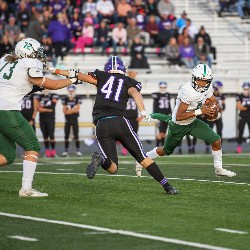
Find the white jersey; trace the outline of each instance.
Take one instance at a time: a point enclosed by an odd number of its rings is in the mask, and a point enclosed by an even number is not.
[[[197,91],[193,88],[191,84],[192,84],[190,80],[189,82],[183,85],[180,89],[176,100],[176,104],[174,110],[172,114],[172,121],[177,124],[182,125],[187,125],[191,123],[195,120],[195,117],[180,121],[176,121],[176,114],[181,101],[182,102],[188,104],[187,112],[193,111],[200,108],[205,102],[205,101],[213,95],[213,89],[211,84],[209,88],[207,91],[206,91],[202,93]]]
[[[33,84],[29,82],[28,77],[28,68],[32,68],[35,67],[43,70],[43,66],[42,62],[37,59],[29,58],[22,58],[17,60],[13,63],[6,62],[4,56],[0,60],[0,110],[21,110],[22,98],[30,92],[33,88]]]

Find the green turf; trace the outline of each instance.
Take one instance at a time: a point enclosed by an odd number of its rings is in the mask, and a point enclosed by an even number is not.
[[[21,160],[17,160],[12,166],[2,168],[0,172],[0,212],[50,219],[120,230],[125,230],[150,235],[234,249],[249,249],[250,243],[250,155],[241,156],[225,156],[222,162],[238,175],[233,179],[214,177],[213,162],[211,156],[179,157],[163,157],[156,160],[163,172],[169,178],[172,185],[179,189],[180,194],[175,196],[166,195],[161,186],[148,176],[146,171],[142,171],[145,178],[134,177],[132,157],[120,157],[118,176],[105,175],[106,172],[101,169],[93,180],[88,180],[85,175],[85,169],[90,157],[81,158],[53,159],[40,159],[35,178],[34,187],[49,193],[49,198],[19,198],[17,194],[20,187],[22,172],[16,172],[10,173],[6,171],[22,171]],[[7,217],[0,215],[0,249],[123,249],[197,249],[193,247],[117,234],[105,233],[93,230]],[[242,235],[216,231],[215,228],[224,228],[248,232]],[[36,238],[39,242],[31,242],[8,238],[13,235]],[[49,172],[58,174],[47,174],[38,172]]]

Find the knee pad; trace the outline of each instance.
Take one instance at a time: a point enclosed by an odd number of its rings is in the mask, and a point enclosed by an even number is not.
[[[34,140],[33,142],[27,143],[26,144],[24,148],[25,151],[31,151],[40,152],[41,147],[38,141],[39,140]]]

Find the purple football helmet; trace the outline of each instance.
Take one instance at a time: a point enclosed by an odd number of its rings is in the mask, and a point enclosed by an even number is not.
[[[117,56],[111,56],[107,61],[104,66],[104,71],[108,73],[114,73],[125,74],[127,69],[126,65],[125,64],[121,58]]]
[[[250,82],[244,82],[242,86],[243,89],[250,89]]]
[[[218,90],[223,88],[223,83],[220,81],[214,81],[213,84],[213,89],[217,91],[218,91]]]

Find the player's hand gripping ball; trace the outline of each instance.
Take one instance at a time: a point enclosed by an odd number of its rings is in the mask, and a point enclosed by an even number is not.
[[[211,115],[205,114],[205,116],[206,120],[211,121],[215,121],[217,119],[219,111],[217,106],[216,103],[210,101],[206,103],[205,106],[206,106],[212,110],[213,110],[213,115]]]

